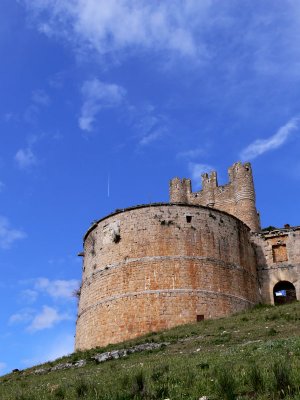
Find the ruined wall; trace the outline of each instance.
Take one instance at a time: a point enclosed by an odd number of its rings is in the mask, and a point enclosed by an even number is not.
[[[252,231],[256,232],[260,230],[260,222],[256,207],[255,191],[253,181],[252,171],[250,163],[243,163],[238,162],[228,169],[229,179],[229,183],[223,186],[219,186],[217,180],[217,173],[213,171],[210,175],[206,174],[202,174],[202,190],[197,192],[192,192],[191,183],[190,179],[183,179],[175,178],[170,181],[170,202],[193,204],[207,206],[227,212],[235,216],[248,225]]]
[[[281,281],[286,281],[290,282],[295,286],[297,298],[300,301],[300,227],[288,227],[290,228],[276,230],[271,232],[262,232],[258,234],[253,234],[252,239],[255,244],[257,256],[257,266],[260,285],[260,289],[263,303],[274,304],[273,289],[276,284]]]
[[[139,336],[150,331],[157,331],[198,320],[223,316],[245,309],[258,302],[258,291],[255,254],[250,241],[250,233],[248,227],[234,217],[222,212],[199,206],[172,204],[153,204],[123,210],[102,219],[89,230],[84,240],[84,266],[76,332],[76,349],[83,349],[115,343]]]

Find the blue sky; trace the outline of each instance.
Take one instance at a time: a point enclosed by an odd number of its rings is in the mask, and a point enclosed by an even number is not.
[[[0,292],[0,374],[72,352],[76,313],[76,301],[71,293],[78,287],[81,274],[81,261],[76,254],[82,250],[82,236],[92,222],[117,208],[157,201],[168,201],[168,180],[174,176],[193,177],[193,188],[199,188],[199,174],[216,168],[221,185],[227,182],[227,168],[237,160],[252,161],[258,205],[263,226],[299,225],[300,169],[299,151],[300,147],[300,4],[298,0],[200,0],[173,1],[119,0],[1,0],[0,11],[0,264],[1,271]]]

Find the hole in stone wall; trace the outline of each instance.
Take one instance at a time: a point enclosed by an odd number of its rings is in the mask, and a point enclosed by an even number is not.
[[[121,238],[120,234],[115,234],[114,239],[113,238],[114,243],[119,243],[121,239]]]
[[[196,318],[197,322],[200,322],[204,320],[204,315],[197,315]]]
[[[188,215],[186,215],[186,219],[187,223],[191,223],[192,220],[192,216]]]
[[[275,305],[277,305],[289,303],[297,300],[295,287],[294,286],[291,282],[287,281],[280,281],[275,285],[273,289],[274,301]]]

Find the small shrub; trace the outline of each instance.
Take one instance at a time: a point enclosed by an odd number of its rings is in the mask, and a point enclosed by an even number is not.
[[[253,389],[256,393],[262,392],[264,388],[264,381],[263,376],[258,366],[254,364],[251,367],[249,375],[249,378],[250,384]]]
[[[133,378],[132,387],[132,395],[135,396],[142,396],[145,394],[146,390],[146,380],[143,371],[139,371]]]
[[[75,389],[76,389],[76,393],[78,397],[83,397],[88,394],[88,384],[83,380],[79,380],[81,381],[77,382]]]
[[[203,363],[197,364],[197,368],[198,367],[203,370],[208,369],[209,369],[209,364],[207,363],[201,362]]]
[[[278,333],[276,329],[272,328],[268,331],[268,336],[274,336]]]
[[[272,313],[274,314],[267,315],[265,318],[266,321],[272,321],[277,320],[281,318],[281,315],[278,313]]]
[[[283,398],[287,395],[292,393],[293,391],[293,386],[291,376],[291,368],[288,360],[279,360],[274,363],[272,368],[275,380],[275,386],[274,388],[277,393],[279,393],[280,397]]]
[[[64,399],[66,394],[66,392],[64,388],[61,387],[57,388],[54,392],[54,397],[57,399]]]
[[[122,388],[126,389],[127,388],[128,388],[130,381],[130,379],[128,374],[126,374],[122,376],[121,381]]]
[[[216,378],[217,376],[216,385],[216,389],[217,393],[220,398],[220,399],[229,400],[235,400],[236,398],[235,389],[236,391],[236,382],[232,373],[232,371],[225,367],[224,368],[218,371],[217,370]]]
[[[159,381],[165,374],[169,372],[169,365],[165,364],[167,365],[161,365],[154,369],[152,373],[151,378],[154,381]]]

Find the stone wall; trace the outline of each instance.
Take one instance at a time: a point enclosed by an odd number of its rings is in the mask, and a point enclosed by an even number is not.
[[[259,301],[255,254],[250,241],[249,228],[236,218],[226,213],[200,206],[173,204],[153,204],[121,210],[99,221],[86,234],[84,244],[84,266],[76,333],[76,349],[84,349],[119,342],[136,337],[151,331],[156,331],[199,320],[224,316],[248,308]]]
[[[258,234],[253,234],[252,239],[255,244],[257,256],[257,266],[260,285],[260,289],[263,303],[274,304],[273,289],[276,284],[281,281],[286,281],[290,282],[295,286],[297,298],[300,301],[300,227],[290,227],[285,229],[280,229],[269,232],[262,232]]]
[[[206,174],[202,174],[202,190],[192,193],[191,180],[186,178],[182,179],[176,178],[172,179],[170,183],[170,202],[191,204],[207,206],[230,213],[238,218],[249,226],[252,231],[256,232],[260,230],[260,225],[259,216],[256,209],[256,202],[251,165],[250,163],[243,163],[238,162],[228,169],[229,183],[219,187],[217,180],[217,173],[213,171],[210,175]]]

